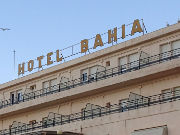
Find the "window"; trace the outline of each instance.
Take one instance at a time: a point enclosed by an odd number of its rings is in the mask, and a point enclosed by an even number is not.
[[[180,40],[176,41],[172,43],[172,48],[174,51],[173,52],[173,56],[177,55],[180,49],[179,50],[180,46]]]
[[[127,57],[128,56],[122,57],[120,58],[119,61],[121,71],[124,71],[128,69],[128,68],[132,68],[140,66],[139,65],[139,60],[138,62],[139,58],[139,54],[137,53],[133,53],[135,54],[132,54]]]
[[[173,94],[172,90],[170,89],[164,89],[166,90],[162,90],[162,100],[165,101],[169,99],[170,98],[172,98]]]
[[[46,89],[50,87],[49,81],[45,81],[47,82],[43,82],[43,89]]]
[[[43,127],[47,127],[47,117],[43,117],[45,118],[42,118],[42,125]]]
[[[162,54],[161,55],[161,59],[168,58],[168,57],[177,55],[179,51],[180,47],[180,40],[176,41],[173,41],[175,42],[165,44],[160,46],[160,53],[164,53]],[[170,51],[173,50],[172,52],[167,52]]]
[[[106,67],[109,67],[110,65],[110,61],[107,61],[106,63]]]
[[[106,102],[106,107],[109,108],[111,107],[111,103],[109,101],[107,104]]]
[[[43,82],[43,93],[47,93],[49,91],[49,87],[50,87],[49,81],[45,81],[47,82]]]
[[[23,94],[22,90],[16,90],[18,91],[11,92],[10,95],[11,104],[13,104],[17,102],[19,102],[23,100]]]
[[[180,96],[180,87],[176,87],[172,90],[174,91],[174,96],[176,97]]]
[[[36,85],[32,85],[31,87],[30,85],[30,90],[35,90],[36,89]]]
[[[111,109],[111,103],[109,102],[107,103],[106,104],[106,111],[110,111]]]
[[[53,79],[45,82],[43,82],[43,88],[45,93],[51,91],[51,90],[55,90],[56,88],[56,86],[55,86],[57,83],[57,79]]]
[[[36,123],[36,120],[31,120],[33,121],[29,121],[29,124],[33,124],[32,125]]]
[[[92,66],[92,67],[81,70],[81,81],[84,82],[90,80],[94,80],[96,77],[97,75],[98,77],[103,75],[103,73],[101,72],[105,71],[106,68],[102,66],[98,65],[94,66]]]
[[[180,48],[180,40],[172,42],[172,49],[176,49]]]
[[[133,68],[139,66],[139,60],[138,62],[139,58],[139,54],[138,53],[134,53],[134,54],[129,55],[129,62],[130,66],[129,64],[130,68]]]
[[[88,80],[88,69],[83,69],[85,70],[82,70],[81,74],[82,76],[82,80],[83,82]]]
[[[171,45],[169,44],[164,44],[166,45],[161,45],[161,51],[160,49],[161,53],[163,53],[171,50]]]
[[[128,110],[127,107],[128,107],[128,103],[129,99],[127,98],[120,100],[119,103],[122,109],[122,111],[124,111]]]
[[[62,89],[68,87],[69,78],[67,78],[63,76],[62,75],[60,82],[60,89]]]
[[[162,90],[162,100],[165,101],[169,99],[175,99],[179,97],[180,95],[180,87],[176,87],[171,89]]]
[[[16,92],[11,92],[10,94],[11,104],[14,104],[16,100]]]
[[[23,99],[23,95],[22,90],[18,90],[17,93],[17,99],[18,101],[22,101]]]

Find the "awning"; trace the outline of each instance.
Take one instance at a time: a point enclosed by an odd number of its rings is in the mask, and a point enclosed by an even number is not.
[[[25,133],[20,135],[84,135],[80,133],[68,132],[62,132],[58,134],[57,131],[36,131],[38,132]]]
[[[168,135],[168,133],[167,126],[160,126],[162,127],[157,127],[145,129],[137,130],[130,134],[133,135]]]

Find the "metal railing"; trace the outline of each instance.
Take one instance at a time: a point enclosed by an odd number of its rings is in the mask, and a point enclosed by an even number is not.
[[[84,85],[97,81],[102,80],[129,72],[141,69],[147,67],[157,64],[172,60],[172,59],[176,59],[180,57],[180,48],[179,48],[167,52],[158,54],[156,55],[150,56],[146,58],[140,59],[136,61],[123,65],[119,66],[99,72],[98,72],[94,74],[88,75],[87,80],[83,80],[83,77],[69,81],[55,85],[51,87],[35,91],[28,93],[23,94],[21,99],[16,98],[12,100],[13,99],[3,100],[5,101],[0,101],[0,109],[3,108],[24,102],[38,98],[56,93],[80,86]]]
[[[68,115],[63,115],[50,112],[48,116],[42,119],[42,121],[31,124],[20,124],[15,127],[14,126],[9,129],[7,129],[0,131],[0,135],[8,135],[21,134],[29,132],[33,132],[37,130],[39,131],[40,130],[65,124],[70,123],[77,121],[81,121],[89,119],[93,119],[97,117],[100,117],[116,113],[120,113],[128,111],[137,109],[151,106],[159,104],[163,104],[169,102],[173,102],[179,100],[180,100],[180,89],[178,90],[176,90],[168,92],[161,94],[151,96],[147,97],[141,96],[142,97],[134,100],[129,100],[125,102],[121,102],[118,104],[111,105],[107,107],[102,107],[98,105],[89,104],[89,102],[86,106],[81,112],[76,113]]]

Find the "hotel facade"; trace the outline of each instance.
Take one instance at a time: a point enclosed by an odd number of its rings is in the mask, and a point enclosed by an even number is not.
[[[95,52],[52,67],[17,79],[0,85],[0,135],[54,135],[58,134],[67,135],[179,135],[180,131],[179,125],[180,123],[180,37],[180,23],[178,23],[132,39]]]

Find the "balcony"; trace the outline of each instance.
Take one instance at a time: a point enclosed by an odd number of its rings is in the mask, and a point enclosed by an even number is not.
[[[90,84],[94,82],[98,82],[99,81],[104,80],[125,74],[130,72],[139,70],[155,65],[167,62],[172,60],[177,59],[180,57],[180,48],[178,49],[172,50],[167,52],[148,57],[123,65],[106,70],[99,72],[97,72],[94,74],[89,75],[87,80],[85,81],[83,81],[82,77],[70,81],[64,82],[48,88],[39,90],[32,92],[23,94],[21,100],[20,100],[17,98],[12,101],[12,99],[5,100],[0,102],[0,109],[5,108],[9,106],[13,106],[14,105],[19,104],[32,100],[43,97],[69,90],[73,88],[80,87],[84,85]]]
[[[42,121],[37,122],[30,124],[29,124],[22,123],[14,121],[10,128],[11,129],[7,129],[0,131],[0,135],[23,134],[41,133],[43,131],[45,131],[50,128],[60,126],[71,123],[79,121],[85,121],[89,119],[95,119],[99,117],[104,117],[109,115],[122,113],[125,112],[153,106],[158,105],[162,105],[168,103],[172,103],[176,101],[180,100],[180,90],[174,90],[174,91],[156,95],[154,95],[147,97],[133,93],[130,93],[129,98],[126,102],[122,102],[119,104],[110,105],[109,107],[104,107],[97,105],[90,104],[88,103],[81,112],[76,113],[68,115],[63,115],[50,112],[48,116],[42,119]],[[79,135],[74,133],[73,135]],[[177,110],[177,108],[174,109]]]

